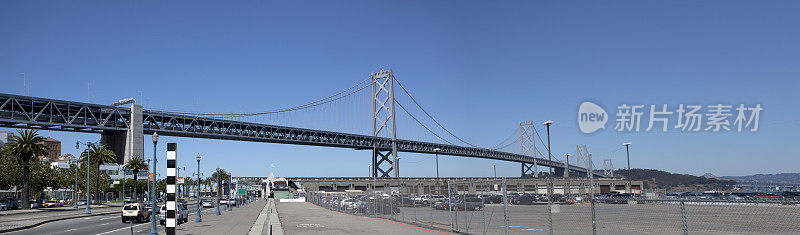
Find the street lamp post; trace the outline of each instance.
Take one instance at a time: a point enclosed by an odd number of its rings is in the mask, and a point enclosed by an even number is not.
[[[496,169],[496,164],[493,164],[494,178],[497,178]]]
[[[152,160],[153,162],[152,168],[152,173],[154,178],[151,193],[152,208],[151,209],[151,228],[150,235],[158,235],[157,230],[155,210],[156,212],[156,199],[155,201],[156,196],[155,192],[156,186],[156,176],[157,168],[156,170],[157,160],[157,143],[159,138],[158,134],[154,132],[152,136],[153,146],[154,151]]]
[[[90,178],[89,180],[90,175],[89,168],[91,167],[90,160],[90,154],[87,150],[86,154],[87,160],[87,179],[86,196],[87,200],[85,214],[91,214],[90,203],[91,205],[90,188]]]
[[[228,190],[226,197],[227,195],[227,199],[228,197],[226,205],[227,204],[228,211],[231,211],[232,209],[231,204],[230,206],[231,200],[231,190],[230,183],[232,179],[232,175],[230,174],[229,173],[229,178],[227,182],[227,186]]]
[[[150,191],[150,176],[148,175],[147,189],[147,193],[145,193],[145,196],[150,193],[151,189]],[[148,165],[148,167],[152,168],[153,166],[150,165],[151,159],[146,159],[146,161]],[[138,200],[137,203],[139,203]]]
[[[624,144],[622,145],[626,147],[627,165],[627,170],[626,179],[627,177],[629,181],[627,189],[627,193],[631,193],[632,189],[632,181],[630,177],[631,172],[630,163],[629,146],[632,144],[629,142],[625,143],[622,143]]]
[[[79,163],[76,159],[75,178],[74,195],[73,199],[74,203],[74,208],[77,209],[78,207],[78,203],[77,205],[78,199],[77,191],[78,189],[78,173],[79,167],[78,163]],[[79,147],[76,143],[76,149],[80,148]],[[71,163],[71,158],[70,161]]]
[[[197,213],[196,217],[195,222],[202,222],[201,215],[201,204],[199,191],[200,185],[200,164],[201,156],[198,154],[196,158],[197,162],[197,187],[195,191],[196,191],[197,209]]]
[[[221,215],[220,208],[220,201],[221,193],[219,189],[221,189],[221,176],[219,173],[219,168],[217,168],[217,190],[218,188],[217,193],[217,215]]]
[[[126,170],[123,166],[122,171],[123,175],[122,186],[122,205],[125,205],[125,186],[126,174]]]
[[[553,234],[552,225],[552,213],[553,203],[552,205],[553,197],[553,173],[552,158],[550,140],[550,127],[553,123],[553,121],[549,120],[543,123],[547,128],[548,156],[548,160],[550,163],[548,179],[548,209],[551,211],[548,213],[550,224],[550,228],[549,230],[550,234]]]

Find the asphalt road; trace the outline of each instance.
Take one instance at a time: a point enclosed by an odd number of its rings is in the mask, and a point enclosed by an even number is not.
[[[121,223],[121,214],[111,214],[58,221],[45,224],[34,228],[8,233],[16,235],[34,235],[57,234],[61,235],[82,234],[93,234],[97,235],[116,234],[149,234],[151,227],[150,222],[142,223]],[[194,223],[196,206],[189,204],[189,223]],[[208,214],[215,213],[216,208],[203,208],[202,214]],[[157,228],[160,234],[164,234],[164,226],[158,224]],[[224,206],[220,208],[224,210]]]

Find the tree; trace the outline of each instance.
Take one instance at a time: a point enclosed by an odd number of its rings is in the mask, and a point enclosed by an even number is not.
[[[38,135],[38,130],[17,130],[18,135],[11,135],[10,140],[2,150],[7,151],[13,156],[17,156],[19,161],[21,161],[23,169],[23,209],[30,209],[30,197],[29,182],[31,174],[30,167],[30,160],[35,156],[42,156],[47,155],[49,148],[40,143],[47,139]]]
[[[81,161],[85,162],[87,155],[90,159],[90,164],[96,166],[95,179],[95,195],[99,196],[100,184],[100,165],[116,162],[116,154],[105,145],[100,145],[90,144],[87,149],[81,155]]]
[[[140,157],[134,157],[123,167],[132,171],[134,175],[134,182],[138,182],[138,173],[142,170],[149,171],[147,163]],[[136,200],[136,202],[139,202],[139,197],[137,187],[134,187],[134,193]]]
[[[211,177],[213,181],[217,183],[217,192],[222,192],[222,184],[221,182],[228,179],[228,175],[230,175],[223,169],[219,168],[218,167],[214,173],[213,173]]]

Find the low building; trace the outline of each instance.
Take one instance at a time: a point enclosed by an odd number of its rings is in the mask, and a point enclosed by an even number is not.
[[[61,156],[61,141],[51,138],[47,137],[47,139],[40,143],[44,145],[48,148],[48,154],[45,156],[39,156],[40,160],[51,162],[55,162],[59,161],[59,157]]]
[[[108,174],[112,180],[119,180],[123,179],[123,169],[121,165],[113,164],[100,165],[100,172],[103,173]],[[69,169],[71,163],[68,161],[57,161],[55,162],[51,162],[51,167],[55,167],[63,169]],[[140,171],[138,175],[138,180],[148,180],[148,171]],[[133,173],[130,171],[128,171],[124,178],[129,179],[133,179]]]
[[[0,131],[0,146],[1,146],[11,141],[10,140],[10,139],[13,134],[12,132],[6,131]]]

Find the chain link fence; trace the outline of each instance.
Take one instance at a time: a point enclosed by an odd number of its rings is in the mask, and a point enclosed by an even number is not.
[[[597,194],[590,198],[591,189],[573,188],[566,186],[520,187],[516,185],[507,185],[505,179],[488,179],[476,181],[439,181],[435,185],[373,186],[365,190],[348,190],[344,192],[307,192],[307,201],[328,209],[356,215],[374,217],[392,220],[432,229],[469,234],[529,234],[534,233],[575,234],[800,234],[800,200],[796,198],[751,198],[731,199],[669,198],[663,193],[634,195],[622,193],[614,194]]]

